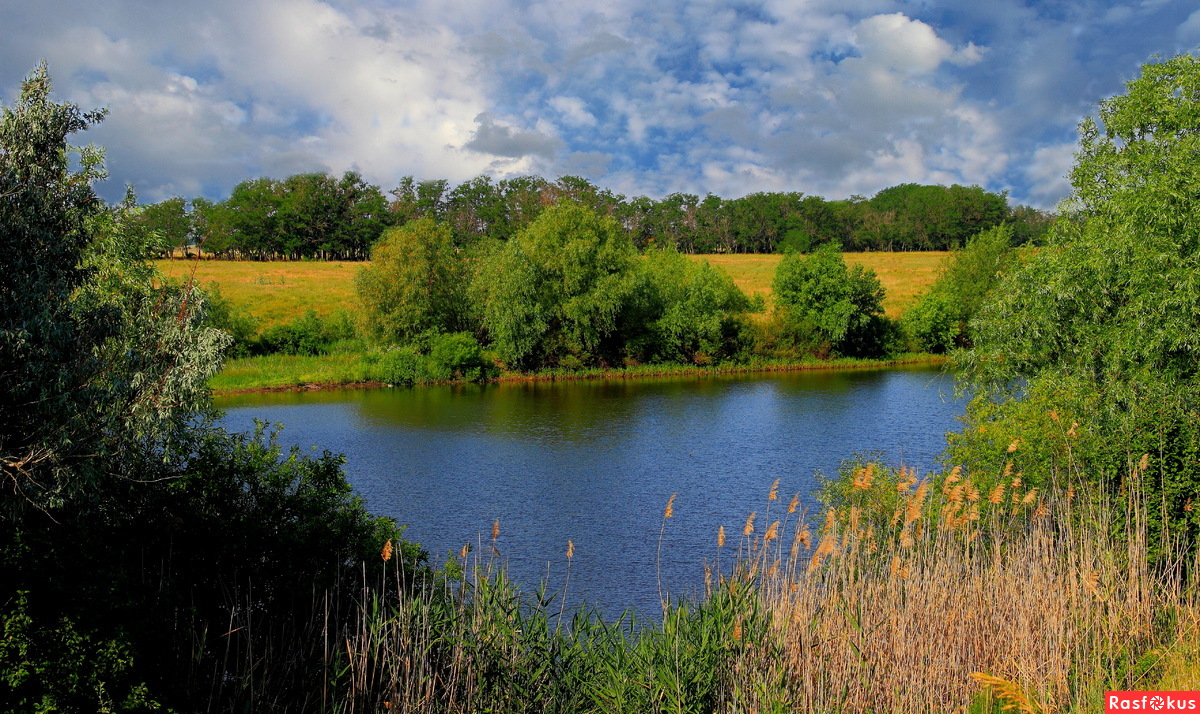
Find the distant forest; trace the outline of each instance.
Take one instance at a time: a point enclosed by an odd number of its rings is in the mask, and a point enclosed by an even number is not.
[[[572,175],[553,181],[531,175],[501,180],[482,175],[452,187],[448,180],[417,180],[408,176],[386,194],[353,171],[339,177],[316,173],[294,175],[285,179],[259,178],[240,182],[223,202],[175,197],[144,206],[140,220],[157,237],[163,256],[179,250],[222,258],[363,260],[384,230],[423,217],[449,226],[455,243],[463,247],[484,239],[507,240],[531,223],[547,207],[569,199],[615,219],[639,249],[670,244],[685,253],[770,253],[791,250],[806,252],[833,241],[848,251],[896,251],[947,250],[962,246],[971,236],[1005,222],[1010,223],[1015,246],[1038,241],[1055,216],[1027,206],[1010,207],[1006,194],[989,192],[979,187],[903,184],[882,190],[873,197],[830,200],[797,192],[754,193],[737,199],[674,193],[658,200],[642,196],[627,198]]]

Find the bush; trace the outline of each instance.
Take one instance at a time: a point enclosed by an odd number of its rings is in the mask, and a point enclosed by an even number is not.
[[[751,302],[726,273],[704,262],[695,262],[671,248],[649,253],[638,267],[637,288],[628,308],[622,316],[626,355],[638,361],[688,363],[701,363],[730,358],[742,351],[746,342],[746,323],[740,316],[753,308]]]
[[[429,375],[426,366],[426,357],[419,352],[415,347],[409,346],[388,348],[372,366],[372,379],[389,384],[408,386],[428,381]]]
[[[436,336],[430,342],[427,371],[434,380],[463,379],[469,381],[478,381],[488,378],[494,369],[494,365],[489,364],[484,358],[478,341],[470,333],[453,333]]]
[[[248,357],[253,349],[259,321],[246,310],[236,305],[222,294],[217,283],[213,282],[205,288],[206,306],[207,310],[203,324],[207,327],[218,329],[229,335],[232,341],[225,353],[227,357]]]
[[[346,311],[339,311],[323,319],[314,310],[309,309],[301,317],[290,323],[273,326],[263,331],[254,343],[252,350],[255,354],[276,354],[309,355],[328,354],[336,343],[348,341],[354,338],[355,332],[353,321]]]
[[[881,356],[888,346],[879,340],[893,330],[884,322],[882,303],[884,291],[873,270],[857,266],[848,269],[837,243],[826,243],[807,257],[794,253],[785,254],[778,267],[772,284],[777,308],[783,317],[777,324],[795,344],[817,344],[816,353],[824,352],[822,345],[839,354],[849,356]]]
[[[371,250],[371,263],[360,270],[356,280],[357,293],[364,306],[367,327],[374,337],[407,343],[426,331],[454,331],[470,329],[466,296],[467,274],[465,260],[454,245],[449,227],[424,218],[387,230]]]
[[[921,349],[935,353],[944,353],[955,347],[970,347],[972,340],[969,325],[999,281],[1002,275],[1014,262],[1015,254],[1011,246],[1013,238],[1012,226],[1005,224],[983,232],[969,240],[965,248],[955,252],[947,262],[937,281],[904,315],[904,324],[909,334]]]

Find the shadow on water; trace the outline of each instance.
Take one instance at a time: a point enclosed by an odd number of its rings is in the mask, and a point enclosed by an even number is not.
[[[500,551],[514,578],[530,587],[547,576],[552,589],[562,585],[568,539],[574,543],[569,600],[585,599],[612,617],[628,607],[649,614],[658,610],[656,553],[663,509],[671,493],[679,493],[663,541],[662,582],[675,594],[693,594],[702,582],[704,560],[714,558],[717,527],[737,532],[750,511],[763,509],[771,482],[780,477],[780,494],[800,493],[811,507],[819,473],[830,474],[854,454],[878,453],[891,463],[903,462],[923,472],[933,468],[963,407],[952,400],[950,378],[927,369],[780,373],[762,376],[709,376],[617,381],[548,382],[241,395],[218,399],[230,429],[249,429],[255,418],[286,424],[280,442],[343,452],[349,478],[374,511],[410,525],[406,535],[428,548],[436,561],[489,533],[494,520],[501,520]]]

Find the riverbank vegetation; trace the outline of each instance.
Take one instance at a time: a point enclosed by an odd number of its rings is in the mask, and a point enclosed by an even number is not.
[[[1198,416],[1200,268],[1200,59],[1186,55],[1155,62],[1083,124],[1069,207],[1039,250],[1012,254],[1003,229],[969,240],[938,282],[924,334],[948,351],[974,396],[940,473],[924,475],[874,462],[851,463],[825,484],[820,505],[783,500],[773,483],[762,510],[697,537],[712,540],[705,597],[685,603],[664,596],[661,617],[613,622],[563,606],[570,576],[555,590],[518,590],[494,559],[504,524],[436,572],[393,522],[371,516],[346,483],[337,455],[282,454],[268,434],[232,435],[214,426],[206,387],[232,337],[207,317],[222,308],[190,283],[163,281],[142,260],[151,247],[133,202],[106,208],[91,191],[102,165],[94,149],[69,162],[67,138],[102,118],[50,100],[46,69],[35,71],[0,123],[0,268],[14,282],[0,292],[5,369],[0,370],[0,622],[0,703],[15,711],[831,711],[1100,712],[1106,690],[1189,690],[1200,677],[1200,458]],[[376,296],[374,338],[396,341],[379,359],[398,374],[462,374],[496,365],[574,369],[675,352],[693,364],[744,338],[751,301],[726,276],[669,251],[644,260],[608,217],[577,201],[548,207],[513,239],[453,253],[436,220],[407,224],[385,239],[414,246],[428,258],[360,289]],[[883,319],[877,280],[829,248],[782,259],[774,280],[775,350],[851,352]],[[664,504],[662,534],[672,527],[674,499]],[[346,341],[335,321],[313,318]],[[278,338],[304,344],[305,330]]]
[[[192,283],[200,269],[232,286],[228,298],[220,283],[210,283],[208,324],[231,335],[230,356],[238,358],[212,386],[220,390],[360,382],[410,385],[437,382],[555,375],[589,377],[604,369],[617,379],[641,373],[689,372],[708,367],[725,371],[783,367],[810,368],[815,360],[864,359],[883,364],[923,359],[906,353],[924,351],[884,309],[887,292],[867,261],[848,262],[836,244],[827,244],[807,256],[793,252],[774,259],[768,289],[749,296],[728,273],[699,256],[686,256],[670,248],[638,252],[613,220],[570,201],[545,210],[528,228],[508,241],[480,242],[467,251],[455,245],[450,227],[424,218],[387,230],[372,250],[372,260],[355,267],[344,263],[281,263],[277,273],[261,264],[248,273],[241,262],[159,262]],[[904,271],[899,265],[933,265],[926,254],[871,254],[901,291],[913,292],[934,276],[934,269]],[[259,315],[278,315],[292,294],[298,307],[323,300],[324,315],[312,307],[266,326],[245,305],[255,303]],[[739,276],[744,284],[763,284],[758,263]],[[316,277],[331,281],[328,292]]]

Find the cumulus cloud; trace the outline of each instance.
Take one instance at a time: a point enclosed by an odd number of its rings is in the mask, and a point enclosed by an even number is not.
[[[1027,190],[1031,201],[1038,204],[1050,206],[1067,195],[1070,189],[1067,177],[1073,163],[1076,144],[1072,142],[1048,146],[1039,147],[1032,152],[1025,170],[1029,183]]]
[[[1012,0],[962,4],[939,0],[916,4],[890,0],[771,0],[751,5],[724,0],[616,1],[589,10],[561,0],[533,3],[473,0],[227,0],[188,4],[125,0],[80,5],[69,0],[44,0],[0,8],[0,92],[11,98],[22,73],[46,57],[61,97],[113,110],[105,124],[86,137],[108,147],[116,198],[129,180],[150,200],[174,193],[222,197],[235,182],[257,175],[356,168],[386,188],[405,175],[461,181],[480,173],[579,174],[626,194],[711,191],[730,196],[761,190],[796,190],[835,197],[873,193],[893,183],[916,181],[976,183],[1050,206],[1063,194],[1076,121],[1100,99],[1116,92],[1148,56],[1200,44],[1200,13],[1179,3],[1149,1],[1119,9],[1089,5],[1041,5]],[[1174,37],[1179,47],[1154,46],[1162,37]]]
[[[524,130],[508,125],[495,122],[487,113],[481,113],[475,117],[477,128],[471,140],[465,144],[465,148],[475,152],[508,158],[520,158],[528,156],[536,156],[548,159],[552,159],[562,144],[560,140],[535,130]]]

